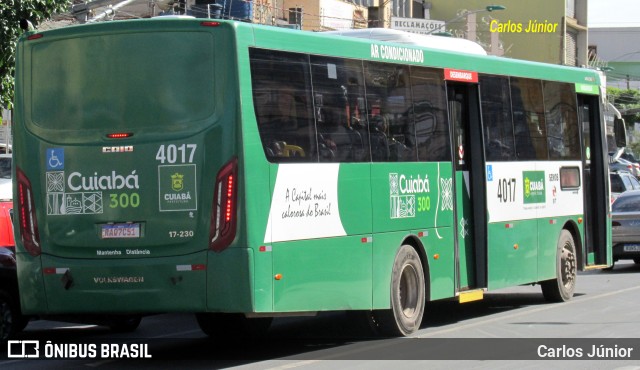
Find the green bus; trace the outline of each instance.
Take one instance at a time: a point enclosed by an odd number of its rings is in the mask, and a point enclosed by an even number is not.
[[[210,335],[267,327],[272,317],[342,310],[356,311],[387,335],[410,335],[420,327],[426,302],[451,298],[464,302],[482,299],[484,291],[539,282],[546,300],[563,302],[573,296],[577,270],[609,266],[611,261],[607,153],[598,74],[592,70],[528,62],[411,45],[292,30],[231,21],[161,18],[108,22],[25,34],[18,43],[14,135],[16,239],[21,306],[26,315],[139,315],[162,312],[196,312],[200,327]]]

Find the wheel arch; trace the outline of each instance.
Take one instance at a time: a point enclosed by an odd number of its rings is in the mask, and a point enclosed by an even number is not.
[[[575,244],[579,270],[582,270],[585,265],[585,259],[583,247],[583,241],[577,224],[572,220],[568,220],[563,226],[562,230],[567,230],[571,235]],[[560,238],[560,235],[557,236]]]

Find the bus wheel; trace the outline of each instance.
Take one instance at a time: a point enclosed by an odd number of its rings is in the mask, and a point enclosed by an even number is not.
[[[199,326],[204,333],[213,338],[258,338],[266,335],[272,321],[272,317],[260,318],[246,318],[244,314],[228,313],[197,313],[196,318]]]
[[[550,302],[561,302],[568,301],[573,295],[576,282],[576,275],[577,263],[575,243],[570,232],[566,230],[562,230],[557,246],[556,269],[556,279],[545,281],[541,283],[542,290],[544,298]]]
[[[3,291],[0,291],[0,341],[3,341],[12,338],[26,326],[26,319],[21,314],[17,305],[10,296],[10,295]]]
[[[425,302],[425,281],[423,268],[418,254],[413,247],[404,244],[398,251],[395,258],[392,272],[391,287],[391,309],[387,310],[373,311],[375,323],[382,333],[391,336],[404,336],[412,334],[419,329],[424,312]]]

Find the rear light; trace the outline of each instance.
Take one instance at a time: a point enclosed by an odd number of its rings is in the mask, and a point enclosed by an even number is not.
[[[216,27],[220,26],[221,23],[220,22],[212,21],[205,21],[200,23],[201,26],[210,27]]]
[[[33,34],[29,36],[28,35],[27,40],[34,40],[39,39],[43,37],[43,34]]]
[[[106,135],[106,137],[110,139],[119,139],[128,138],[133,136],[133,133],[111,133]]]
[[[28,253],[33,256],[37,256],[41,254],[41,249],[33,195],[32,188],[29,180],[21,169],[17,167],[16,171],[18,192],[18,217],[21,240]]]
[[[217,175],[216,179],[212,209],[212,213],[210,229],[210,249],[219,252],[227,248],[231,243],[235,237],[236,232],[237,210],[237,190],[238,184],[237,173],[237,158],[234,158],[223,166]]]

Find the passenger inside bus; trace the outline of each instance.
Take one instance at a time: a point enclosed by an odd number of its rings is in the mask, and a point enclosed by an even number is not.
[[[372,161],[387,161],[390,155],[388,138],[387,137],[387,122],[383,116],[379,115],[369,116],[369,126],[371,145]]]
[[[268,157],[304,157],[306,153],[304,148],[300,144],[299,136],[307,138],[306,132],[298,132],[306,129],[297,127],[300,119],[298,112],[303,112],[305,108],[298,108],[299,103],[296,100],[294,88],[285,86],[278,86],[278,88],[269,89],[265,99],[260,102],[261,108],[265,113],[260,123],[261,130],[269,132],[271,139],[265,150]]]
[[[324,146],[323,156],[325,161],[347,162],[352,160],[352,142],[351,133],[346,126],[346,117],[340,106],[332,105],[323,106],[320,110],[320,116],[318,120],[318,140],[320,144]]]

